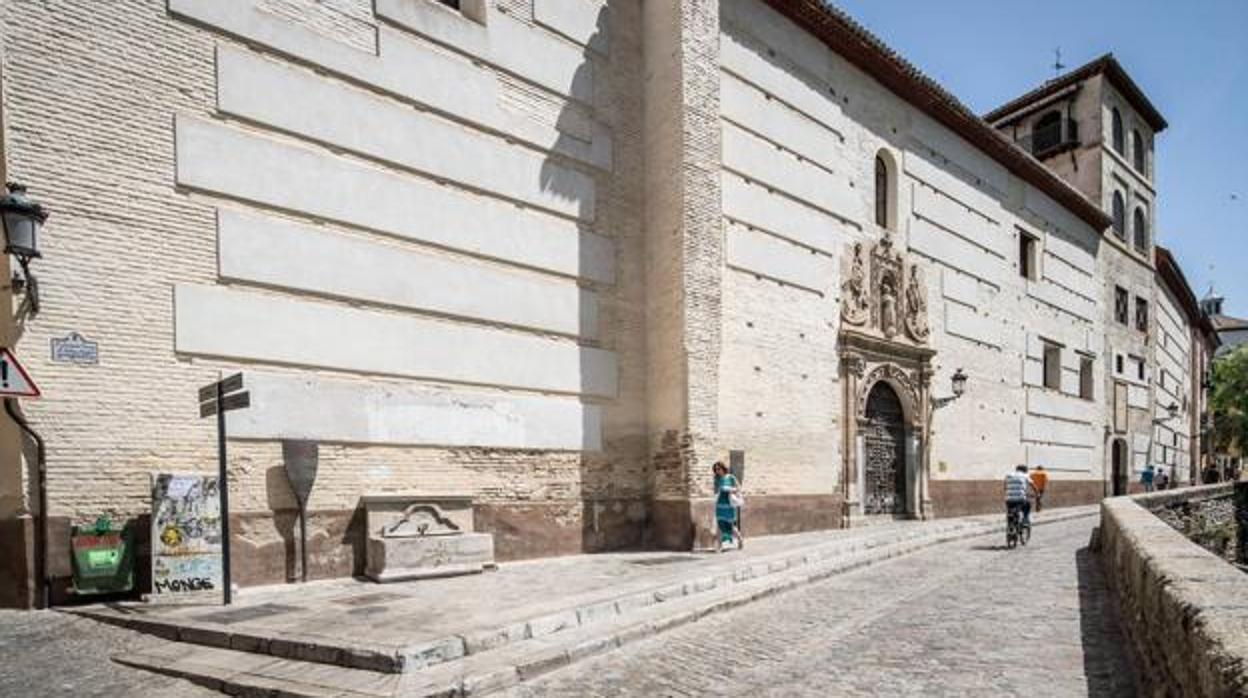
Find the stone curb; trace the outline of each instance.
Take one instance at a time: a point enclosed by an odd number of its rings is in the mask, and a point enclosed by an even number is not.
[[[466,653],[398,675],[399,687],[394,695],[439,697],[487,695],[576,662],[752,602],[943,543],[1003,533],[1003,522],[969,521],[928,535],[888,536],[888,542],[863,539],[850,546],[821,546],[822,550],[783,554],[754,561],[731,574],[721,573],[654,590],[650,594],[654,601],[643,605],[619,604],[638,595],[633,593],[615,601],[616,613],[603,612],[601,604],[570,609],[559,614],[571,624],[537,637],[515,637],[486,651]],[[176,668],[173,662],[121,656],[116,661],[192,680],[207,680],[231,693],[302,696],[326,695],[322,687],[291,682],[276,688],[271,677],[240,672],[210,676]],[[1048,515],[1035,525],[1039,526],[1097,515],[1092,508]],[[537,625],[544,627],[560,626],[545,615]],[[351,667],[341,671],[356,672],[367,667]]]
[[[651,606],[713,591],[835,558],[919,541],[929,545],[956,539],[948,534],[978,535],[987,523],[984,516],[953,519],[902,529],[888,529],[856,539],[828,541],[801,551],[788,551],[766,556],[727,570],[718,570],[656,588],[644,584],[614,599],[599,599],[500,627],[463,634],[454,634],[413,645],[347,643],[335,638],[287,633],[271,638],[244,631],[223,630],[218,626],[191,621],[144,618],[141,614],[121,615],[88,607],[66,611],[179,642],[272,655],[276,657],[388,673],[403,673],[426,670],[438,665],[506,647],[514,643],[538,639],[620,618]],[[1045,522],[1079,514],[1079,508],[1072,513],[1054,512]],[[937,530],[922,528],[928,524]]]

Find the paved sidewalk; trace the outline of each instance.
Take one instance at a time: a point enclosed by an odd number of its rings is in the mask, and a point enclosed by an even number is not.
[[[174,640],[113,657],[124,664],[189,678],[230,691],[269,691],[306,696],[479,695],[503,688],[588,657],[775,594],[935,545],[1003,530],[1003,516],[989,515],[927,522],[892,522],[867,528],[750,540],[746,551],[722,554],[638,553],[583,556],[509,564],[484,575],[386,585],[347,580],[249,590],[235,607],[203,606],[178,607],[129,604],[88,607],[74,611]],[[1097,507],[1047,511],[1037,524],[1093,516]]]
[[[747,540],[745,550],[720,554],[657,552],[585,555],[503,564],[498,570],[477,575],[380,585],[365,581],[341,580],[243,590],[234,606],[161,606],[133,603],[81,608],[77,612],[178,640],[386,672],[408,671],[583,625],[659,602],[771,574],[818,560],[916,540],[936,542],[1001,522],[998,515],[924,522],[899,521],[858,529],[825,531]],[[1046,517],[1093,514],[1095,507],[1048,511]],[[271,646],[274,642],[298,645],[280,649]]]
[[[509,698],[732,696],[911,696],[1130,697],[1139,695],[1136,676],[1097,557],[1086,548],[1095,517],[1039,528],[1028,547],[1004,551],[1001,539],[989,537],[951,543],[835,577],[650,638],[511,688]]]

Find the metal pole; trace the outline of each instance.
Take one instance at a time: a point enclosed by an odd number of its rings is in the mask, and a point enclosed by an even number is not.
[[[46,575],[48,530],[46,472],[46,450],[43,438],[30,427],[28,423],[16,409],[16,400],[12,398],[4,398],[6,412],[22,431],[29,435],[36,442],[36,478],[37,482],[39,521],[36,530],[35,554],[36,558],[36,579],[38,586],[39,608],[51,608],[50,585]]]
[[[301,581],[306,583],[308,576],[308,562],[306,546],[307,542],[306,525],[306,501],[300,501],[300,537]]]
[[[222,559],[223,601],[224,605],[230,605],[232,601],[229,508],[225,410],[222,403],[224,395],[222,382],[216,383],[216,395],[219,459],[219,482],[222,549]]]

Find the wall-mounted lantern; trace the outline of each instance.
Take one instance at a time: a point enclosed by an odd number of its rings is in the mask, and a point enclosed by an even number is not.
[[[1177,417],[1178,411],[1179,409],[1177,404],[1172,403],[1165,408],[1167,416],[1153,419],[1154,424],[1160,424],[1173,419]]]
[[[38,247],[39,232],[48,215],[40,204],[30,199],[26,194],[26,186],[11,182],[7,184],[8,193],[0,201],[0,220],[2,220],[5,239],[5,253],[16,257],[22,270],[22,276],[20,280],[15,277],[13,287],[15,292],[21,293],[24,285],[29,302],[31,314],[37,314],[39,307],[37,283],[29,268],[30,259],[42,257]]]
[[[952,397],[932,398],[932,405],[933,409],[938,409],[947,406],[965,394],[968,377],[961,368],[957,368],[951,379]]]

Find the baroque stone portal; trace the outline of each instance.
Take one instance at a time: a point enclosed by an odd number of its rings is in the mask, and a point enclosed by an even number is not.
[[[930,334],[926,285],[923,267],[895,246],[892,234],[886,234],[876,243],[855,242],[844,254],[841,290],[841,330],[838,338],[843,391],[844,457],[843,483],[846,526],[855,516],[879,514],[924,518],[931,514],[928,486],[930,387],[934,350],[927,346]]]

